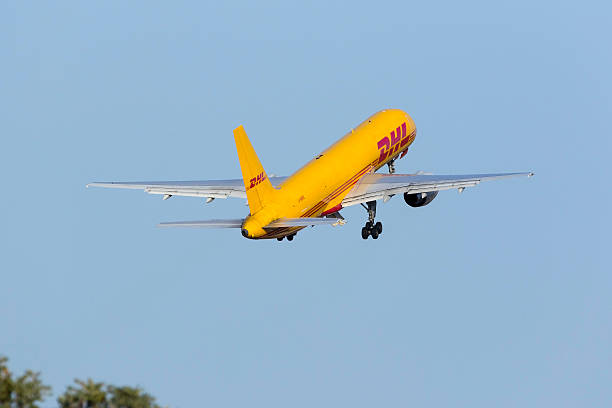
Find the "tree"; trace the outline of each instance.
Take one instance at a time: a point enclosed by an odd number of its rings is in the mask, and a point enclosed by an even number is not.
[[[139,387],[119,386],[107,385],[102,382],[95,382],[91,379],[84,380],[74,379],[75,384],[68,386],[66,391],[56,399],[60,408],[162,408],[155,402],[155,398]],[[8,358],[0,355],[0,408],[40,408],[37,404],[43,401],[45,397],[51,394],[51,388],[43,383],[40,377],[40,373],[29,370],[15,379],[7,366]]]
[[[155,398],[139,387],[105,385],[103,382],[95,382],[91,379],[84,381],[75,379],[76,386],[69,386],[65,392],[58,398],[59,408],[161,408],[155,402]]]
[[[134,387],[123,386],[123,387],[108,386],[108,392],[110,396],[109,401],[110,403],[109,408],[160,408],[160,406],[155,403],[155,398],[138,387],[134,388]]]
[[[6,364],[9,358],[0,355],[0,408],[10,408],[12,399],[12,392],[13,386],[11,374]]]
[[[40,373],[28,370],[23,374],[15,379],[13,377],[7,366],[8,358],[0,356],[0,408],[40,408],[37,404],[43,401],[45,397],[51,394],[51,388],[43,383],[40,377]]]
[[[58,398],[58,402],[61,408],[106,408],[107,406],[106,392],[104,383],[100,382],[95,382],[91,379],[84,381],[77,379],[74,380],[78,387],[70,385],[64,393]]]

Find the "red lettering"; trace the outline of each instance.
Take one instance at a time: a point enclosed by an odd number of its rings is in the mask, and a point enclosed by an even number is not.
[[[401,143],[401,147],[403,147],[407,145],[410,141],[414,139],[415,134],[414,132],[412,133],[403,139]]]
[[[386,136],[379,140],[377,144],[378,148],[380,151],[379,163],[381,163],[387,158],[389,147],[390,149],[390,143],[389,138]]]
[[[392,146],[397,144],[401,139],[401,129],[398,127],[396,130],[391,132],[391,144]]]
[[[399,149],[400,145],[399,144],[395,144],[391,149],[390,154],[389,152],[389,156],[391,156],[395,154]]]

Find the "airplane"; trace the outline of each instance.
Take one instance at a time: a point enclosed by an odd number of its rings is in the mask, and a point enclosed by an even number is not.
[[[367,211],[368,219],[361,231],[361,237],[377,239],[382,232],[382,222],[375,221],[377,200],[387,201],[394,196],[402,193],[406,203],[412,207],[428,206],[441,190],[456,189],[460,192],[483,181],[520,176],[533,176],[533,172],[455,175],[434,175],[421,172],[413,174],[396,174],[394,163],[406,155],[416,136],[416,128],[413,119],[404,111],[397,109],[386,109],[374,114],[288,177],[269,177],[262,166],[242,125],[233,130],[242,175],[242,179],[187,181],[115,182],[94,182],[86,186],[132,189],[140,189],[150,194],[162,195],[164,200],[174,196],[206,197],[206,203],[223,198],[246,198],[250,212],[245,218],[198,221],[164,222],[158,226],[168,227],[240,228],[242,236],[251,239],[272,239],[292,241],[298,231],[308,226],[329,225],[343,225],[345,221],[340,211],[348,206],[361,205]],[[376,174],[386,164],[389,174]]]

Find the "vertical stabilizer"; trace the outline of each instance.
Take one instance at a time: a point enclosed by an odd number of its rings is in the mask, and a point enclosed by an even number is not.
[[[247,198],[251,214],[254,214],[264,207],[265,203],[269,201],[275,191],[266,174],[247,136],[242,125],[233,130],[240,165],[245,186]]]

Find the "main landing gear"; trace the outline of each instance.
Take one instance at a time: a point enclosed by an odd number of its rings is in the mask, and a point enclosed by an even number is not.
[[[382,232],[382,222],[375,222],[376,210],[376,201],[367,202],[367,207],[363,206],[368,212],[368,221],[362,229],[361,231],[361,235],[363,239],[367,239],[371,235],[373,239],[377,239]]]
[[[289,241],[292,241],[296,234],[295,233],[290,235],[289,235],[285,237],[279,237],[277,239],[278,241],[282,241],[285,238]]]

